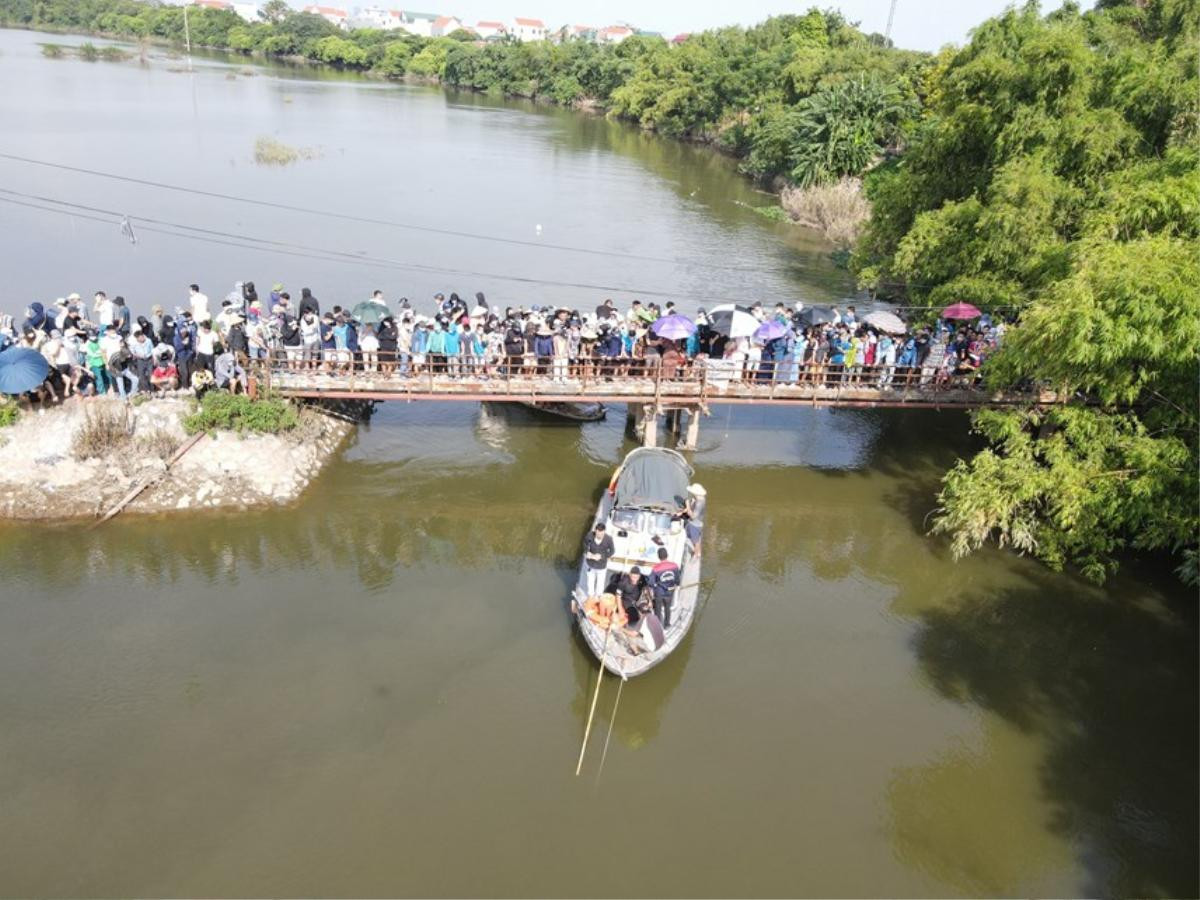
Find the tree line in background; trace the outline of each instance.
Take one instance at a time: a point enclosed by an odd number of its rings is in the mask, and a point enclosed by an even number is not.
[[[440,38],[424,38],[393,30],[365,29],[343,31],[319,16],[293,10],[280,0],[271,0],[262,9],[263,22],[249,24],[232,11],[190,6],[188,23],[193,46],[308,60],[384,76],[434,79],[450,86],[569,105],[586,103],[671,137],[708,142],[744,159],[743,170],[757,178],[806,185],[831,182],[843,176],[857,176],[883,154],[900,148],[920,109],[924,76],[934,61],[927,54],[893,49],[879,35],[866,35],[833,11],[774,17],[753,28],[730,27],[697,34],[676,46],[658,37],[633,36],[616,45],[599,45],[582,40],[519,42],[513,39],[480,43],[466,30]],[[138,39],[184,42],[184,9],[129,0],[0,0],[0,24],[89,32]]]
[[[988,369],[992,386],[1040,382],[1088,400],[1086,405],[975,414],[974,422],[987,446],[947,474],[935,529],[949,535],[956,553],[968,552],[991,540],[1034,554],[1052,566],[1077,565],[1090,577],[1103,580],[1126,549],[1179,553],[1185,578],[1197,578],[1200,518],[1198,361],[1200,357],[1200,83],[1197,78],[1200,0],[1101,0],[1086,14],[1071,2],[1044,16],[1033,2],[980,24],[966,46],[929,54],[896,50],[830,11],[774,17],[755,27],[711,30],[675,45],[658,38],[632,37],[613,47],[576,41],[478,44],[468,32],[430,39],[377,30],[346,31],[270,0],[262,23],[248,24],[231,12],[194,8],[189,13],[193,44],[307,59],[394,77],[417,76],[460,87],[600,108],[668,136],[710,142],[739,157],[743,171],[774,186],[804,192],[861,178],[872,212],[850,261],[862,285],[889,299],[937,308],[962,299],[990,312],[1020,317]],[[122,0],[0,0],[0,23],[183,41],[183,9]]]

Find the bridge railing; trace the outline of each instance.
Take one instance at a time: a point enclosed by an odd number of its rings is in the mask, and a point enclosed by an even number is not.
[[[491,395],[623,395],[660,403],[675,400],[699,401],[737,395],[769,400],[773,398],[796,399],[800,397],[885,394],[899,400],[968,392],[985,395],[977,369],[965,365],[945,366],[851,365],[784,360],[762,360],[599,357],[564,359],[515,356],[496,359],[477,356],[414,355],[400,352],[304,349],[299,347],[275,350],[259,364],[266,386],[286,392],[315,393],[334,390],[400,394]]]

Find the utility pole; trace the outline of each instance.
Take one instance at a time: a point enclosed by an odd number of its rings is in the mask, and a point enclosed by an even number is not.
[[[884,36],[885,36],[885,40],[890,40],[890,36],[893,24],[895,11],[896,10],[897,0],[891,0],[890,9]]]
[[[190,56],[191,47],[190,42],[190,32],[188,16],[188,8],[186,4],[183,7],[183,11],[185,30],[185,39],[187,52]],[[889,31],[890,29],[890,18],[889,20]],[[893,1],[893,10],[894,8],[894,0]]]

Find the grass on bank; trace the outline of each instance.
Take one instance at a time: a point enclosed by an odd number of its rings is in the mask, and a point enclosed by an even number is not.
[[[185,431],[190,434],[225,430],[239,433],[280,434],[294,430],[300,425],[300,415],[296,408],[285,400],[271,397],[260,398],[252,400],[246,395],[212,391],[204,395],[196,411],[184,419],[183,424]]]
[[[75,436],[72,443],[72,455],[78,460],[82,461],[93,458],[100,458],[126,451],[133,441],[127,426],[124,408],[102,407],[98,408],[88,407],[85,413],[85,422]]]
[[[0,428],[8,427],[13,425],[18,421],[20,414],[20,410],[16,402],[9,400],[0,400]]]
[[[870,217],[870,203],[864,196],[860,179],[845,177],[835,182],[801,188],[793,187],[785,188],[781,196],[782,208],[792,222],[818,230],[831,242],[842,248],[847,248],[853,245]]]

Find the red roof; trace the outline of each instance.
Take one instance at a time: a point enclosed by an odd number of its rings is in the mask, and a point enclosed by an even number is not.
[[[447,25],[452,21],[456,21],[455,17],[451,16],[439,16],[434,23],[434,27],[443,27]]]
[[[628,33],[632,34],[632,29],[627,26],[621,25],[614,26],[611,26],[601,29],[601,34],[615,34]]]
[[[331,15],[344,18],[347,14],[344,10],[330,7],[315,5],[309,5],[304,8],[305,12],[324,16]]]
[[[680,44],[686,41],[690,37],[690,33],[681,33],[672,38],[672,43],[676,44]]]
[[[479,28],[492,29],[505,30],[505,26],[502,22],[484,21],[479,21],[476,27]]]
[[[227,9],[231,7],[231,4],[222,0],[194,0],[193,5],[195,5],[215,9]]]
[[[598,30],[594,26],[586,25],[574,25],[572,30],[576,33],[584,33]]]
[[[527,27],[544,28],[545,26],[543,21],[539,19],[533,19],[516,17],[515,22],[519,25]]]

